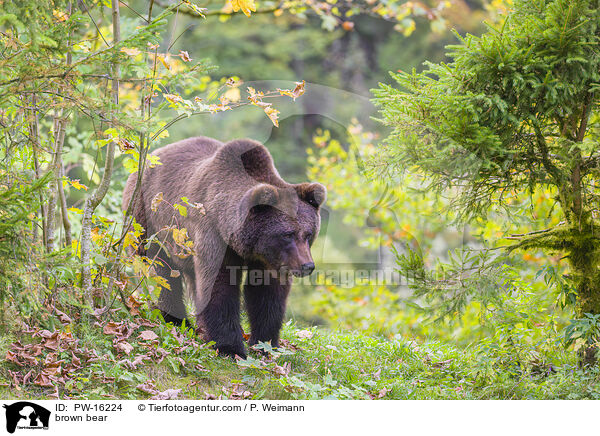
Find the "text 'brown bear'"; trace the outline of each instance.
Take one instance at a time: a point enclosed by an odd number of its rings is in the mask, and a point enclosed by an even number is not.
[[[315,268],[310,248],[320,229],[320,207],[326,199],[326,188],[318,183],[289,184],[281,178],[267,149],[260,143],[250,140],[235,140],[224,144],[211,138],[195,137],[166,146],[152,153],[160,158],[160,165],[145,169],[133,210],[134,219],[145,228],[144,239],[161,232],[161,242],[166,228],[186,229],[186,236],[193,244],[192,255],[181,255],[181,241],[170,232],[162,246],[156,243],[139,245],[140,254],[161,262],[154,265],[156,273],[168,281],[170,289],[161,289],[158,305],[166,321],[181,323],[185,316],[183,280],[195,305],[197,326],[208,341],[213,341],[220,354],[246,356],[240,322],[240,290],[243,272],[247,271],[244,282],[244,298],[251,328],[250,345],[270,341],[273,347],[277,347],[291,282],[291,275],[302,276],[310,274]],[[123,195],[123,210],[127,208],[135,187],[137,176],[136,172],[128,178]],[[182,216],[173,205],[182,203],[182,196],[195,207],[187,207],[187,216]],[[152,207],[152,201],[162,192],[163,203]]]

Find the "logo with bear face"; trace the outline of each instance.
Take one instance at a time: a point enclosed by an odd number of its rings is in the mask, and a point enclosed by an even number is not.
[[[14,433],[16,429],[48,429],[51,412],[45,408],[32,402],[21,401],[8,405],[4,404],[6,419],[6,428],[9,433]]]

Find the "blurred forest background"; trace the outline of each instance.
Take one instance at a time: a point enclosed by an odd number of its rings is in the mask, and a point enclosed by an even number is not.
[[[597,398],[597,367],[586,356],[600,333],[599,314],[576,310],[576,292],[560,253],[536,248],[503,252],[508,237],[539,232],[563,222],[550,186],[510,191],[509,212],[492,208],[465,222],[449,197],[427,189],[423,175],[417,167],[388,172],[393,156],[381,153],[395,129],[381,97],[398,83],[388,72],[419,74],[431,64],[451,62],[446,46],[457,44],[466,34],[481,35],[502,24],[514,3],[496,0],[320,2],[306,1],[122,1],[117,18],[111,1],[45,1],[0,2],[0,36],[3,45],[0,72],[2,147],[0,151],[0,288],[4,362],[0,370],[5,396],[78,398],[135,397],[142,395],[199,398],[407,398]],[[126,254],[124,249],[139,244],[139,231],[124,232],[121,197],[126,178],[142,165],[159,165],[147,153],[163,145],[198,134],[226,141],[247,136],[267,145],[283,178],[290,182],[319,181],[329,188],[322,231],[312,251],[319,270],[337,273],[296,284],[288,305],[285,350],[269,350],[271,358],[250,357],[244,362],[214,362],[215,357],[185,332],[163,326],[150,308],[164,282],[152,273],[151,261]],[[400,271],[400,283],[378,282],[356,271]],[[178,211],[183,215],[192,206],[183,199]],[[428,270],[426,281],[409,273]],[[144,330],[135,340],[131,325]],[[379,109],[372,101],[378,87]],[[534,2],[541,9],[554,2]]]

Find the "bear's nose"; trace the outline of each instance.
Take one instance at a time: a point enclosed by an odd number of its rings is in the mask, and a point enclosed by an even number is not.
[[[314,262],[310,262],[303,264],[301,267],[301,275],[304,276],[310,275],[314,270],[315,269],[315,265]]]

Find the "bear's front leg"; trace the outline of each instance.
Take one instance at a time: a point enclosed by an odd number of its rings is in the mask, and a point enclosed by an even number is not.
[[[277,277],[269,276],[266,271],[259,271],[253,276],[251,268],[247,274],[244,289],[244,297],[251,328],[251,334],[249,342],[250,346],[260,342],[271,342],[272,347],[278,347],[280,331],[285,313],[287,298],[290,290],[291,284],[289,280]]]
[[[215,342],[215,347],[220,354],[232,357],[239,356],[246,359],[246,354],[243,341],[243,333],[240,322],[240,289],[241,267],[228,268],[224,262],[215,279],[208,303],[197,316],[197,325],[205,331],[206,340]]]

